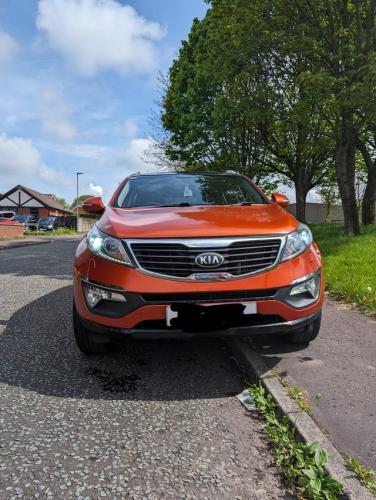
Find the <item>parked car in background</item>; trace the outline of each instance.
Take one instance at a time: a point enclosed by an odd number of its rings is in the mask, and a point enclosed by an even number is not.
[[[2,218],[13,219],[15,216],[16,215],[14,211],[0,211],[0,218]]]
[[[26,215],[16,214],[13,219],[14,220],[20,223],[24,226],[24,231],[27,232],[33,229],[36,229],[36,226],[38,221],[37,217],[30,215]]]
[[[45,230],[47,231],[57,229],[59,226],[59,222],[58,217],[43,217],[41,218],[40,218],[37,224],[37,229],[41,230]]]
[[[300,223],[284,209],[289,202],[285,196],[275,193],[270,200],[256,185],[242,175],[229,173],[167,173],[163,174],[134,174],[121,183],[106,208],[100,198],[86,199],[83,205],[86,211],[103,215],[78,246],[75,259],[73,320],[76,343],[84,353],[104,352],[113,343],[128,337],[160,337],[223,336],[277,334],[285,334],[288,341],[305,345],[319,334],[324,290],[321,255],[308,227]]]

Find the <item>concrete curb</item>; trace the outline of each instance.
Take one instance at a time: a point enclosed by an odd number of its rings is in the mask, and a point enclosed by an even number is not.
[[[277,404],[282,414],[286,415],[295,430],[296,438],[306,442],[316,442],[321,447],[326,449],[329,455],[329,459],[326,469],[332,476],[343,484],[345,492],[344,498],[355,500],[374,500],[375,498],[368,489],[362,486],[355,474],[348,470],[345,462],[342,456],[329,440],[310,416],[299,408],[296,404],[286,393],[285,389],[281,383],[256,352],[254,352],[248,343],[241,339],[231,339],[226,342],[237,361],[250,377],[253,382],[261,382],[267,391],[270,393]]]
[[[39,245],[43,244],[52,243],[53,240],[45,239],[47,240],[17,240],[9,242],[10,243],[2,244],[5,242],[0,242],[0,251],[2,250],[6,250],[10,249],[23,247],[35,245]]]
[[[70,240],[79,241],[85,236],[80,234],[81,235],[68,235],[45,237],[37,239],[9,240],[11,241],[0,241],[0,251],[14,248],[51,243],[58,241],[68,241]]]

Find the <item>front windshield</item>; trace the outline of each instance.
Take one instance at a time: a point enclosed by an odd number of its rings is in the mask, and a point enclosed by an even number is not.
[[[207,205],[218,205],[267,204],[267,200],[263,197],[247,179],[239,175],[225,174],[221,175],[209,174],[163,174],[159,175],[148,175],[130,178],[125,184],[113,206],[122,208],[176,206]]]
[[[54,218],[52,217],[44,217],[39,219],[39,224],[42,223],[48,223],[49,221],[51,224],[54,220]]]

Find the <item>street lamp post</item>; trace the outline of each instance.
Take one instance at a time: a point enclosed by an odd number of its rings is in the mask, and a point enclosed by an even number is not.
[[[78,208],[78,200],[79,192],[78,183],[79,175],[83,175],[83,173],[81,172],[76,172],[76,189],[77,187],[76,193],[77,191],[76,200],[76,231],[78,232],[79,217]]]

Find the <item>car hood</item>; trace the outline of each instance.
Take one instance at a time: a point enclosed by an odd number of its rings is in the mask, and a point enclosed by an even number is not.
[[[148,208],[134,208],[126,209],[107,207],[97,226],[104,232],[119,238],[164,238],[215,237],[284,234],[295,230],[298,224],[295,218],[276,203],[264,205],[244,206],[207,206]]]

